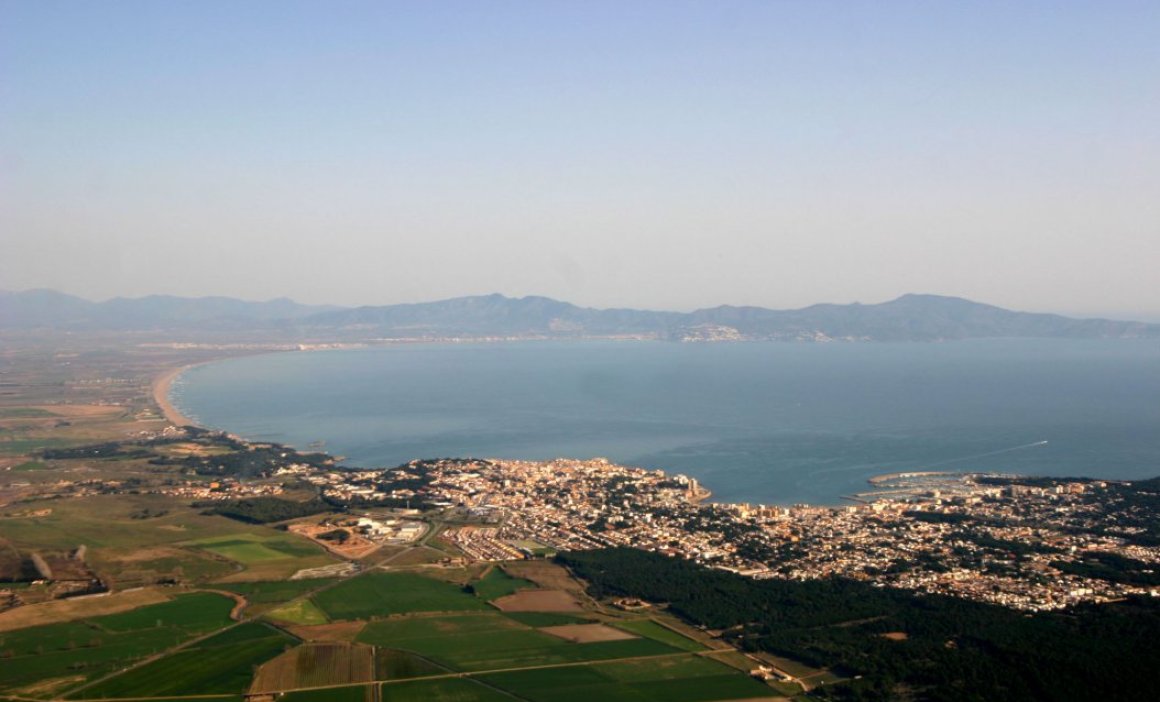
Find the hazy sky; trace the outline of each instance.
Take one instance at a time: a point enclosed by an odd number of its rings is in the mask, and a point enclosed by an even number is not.
[[[342,2],[0,1],[0,289],[49,287],[95,299],[162,293],[379,305],[493,292],[547,295],[585,305],[685,309],[728,303],[792,308],[816,302],[882,301],[910,291],[957,295],[1018,309],[1160,318],[1160,2],[829,2],[807,1]]]

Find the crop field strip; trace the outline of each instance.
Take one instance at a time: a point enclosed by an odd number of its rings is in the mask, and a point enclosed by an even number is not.
[[[611,662],[580,660],[561,663],[546,662],[541,654],[538,664],[509,668],[492,667],[474,672],[436,672],[430,668],[412,671],[424,677],[410,681],[396,680],[385,684],[382,699],[478,700],[511,699],[502,689],[517,686],[512,692],[525,699],[555,699],[547,689],[541,690],[534,672],[595,666],[598,671],[612,671],[584,678],[589,692],[610,700],[667,699],[690,701],[762,696],[770,690],[723,666],[706,660],[698,663],[694,654],[663,647],[667,652]],[[208,693],[232,691],[247,681],[254,656],[254,643],[269,643],[273,630],[253,622],[229,628],[200,641],[181,655],[165,657],[131,672],[137,674],[117,676],[87,690],[79,699],[151,697],[167,694],[179,700],[184,689],[197,689]],[[435,617],[419,616],[390,620],[403,634],[432,634],[453,640],[468,632],[485,635],[500,631],[530,631],[523,625],[492,611]],[[289,699],[371,699],[368,688],[354,687],[344,680],[344,684],[296,690]],[[664,669],[683,671],[680,678],[704,678],[695,685],[672,685],[663,681],[675,677]],[[669,690],[665,696],[641,696],[638,682],[649,690]],[[207,667],[211,668],[216,687],[204,687]],[[278,653],[270,646],[260,653],[268,658]],[[375,676],[380,679],[389,672],[376,665]],[[468,678],[477,679],[487,685],[464,685]],[[593,644],[563,644],[594,650]],[[712,668],[709,674],[696,668],[707,664]],[[680,659],[678,669],[665,662]],[[391,656],[409,655],[401,651],[392,651]],[[240,661],[238,655],[248,652],[252,654]],[[323,696],[323,691],[332,691],[330,697]],[[619,670],[636,672],[612,674]],[[340,696],[333,691],[344,688]],[[406,682],[413,684],[395,689]]]
[[[482,680],[523,698],[537,702],[587,702],[594,699],[605,701],[705,702],[710,700],[751,699],[771,696],[771,690],[766,686],[722,664],[691,654],[684,656],[621,662],[599,663],[480,675]]]
[[[234,582],[220,584],[215,587],[242,595],[250,602],[256,604],[278,604],[288,602],[316,590],[338,583],[339,579],[331,578],[278,581]]]
[[[454,670],[469,672],[488,670],[523,668],[579,662],[678,654],[680,649],[650,638],[635,637],[622,640],[575,643],[531,628],[496,612],[478,613],[429,617],[405,617],[371,621],[358,636],[359,641],[413,652]]]
[[[200,544],[225,543],[228,552],[233,541],[257,543],[266,560],[250,560],[243,577],[252,580],[264,573],[270,578],[279,579],[287,577],[300,567],[317,566],[333,563],[335,559],[310,542],[265,527],[244,525],[206,514],[177,499],[155,495],[92,495],[83,500],[55,500],[42,514],[26,519],[6,519],[2,521],[4,537],[27,551],[68,551],[82,544],[89,546],[91,557],[102,572],[112,577],[120,590],[152,584],[159,579],[176,575],[184,581],[202,583],[232,575],[235,562],[227,556],[202,548]],[[233,544],[232,548],[246,549],[245,544]]]
[[[647,618],[611,622],[632,638],[582,643],[543,633],[540,628],[581,624],[596,626],[588,613],[524,612],[501,613],[486,604],[485,597],[504,597],[536,586],[494,567],[487,570],[468,587],[410,572],[368,571],[347,579],[226,583],[220,587],[279,608],[298,607],[341,625],[344,618],[371,619],[351,644],[304,644],[288,650],[298,639],[255,618],[236,625],[221,616],[211,625],[188,606],[196,598],[215,598],[220,610],[225,597],[207,593],[183,595],[185,607],[168,602],[101,618],[108,631],[148,635],[166,622],[188,625],[195,621],[202,627],[194,636],[160,639],[145,656],[134,656],[127,671],[108,674],[126,662],[123,658],[67,682],[68,699],[196,699],[269,689],[285,691],[289,700],[465,700],[556,699],[538,681],[539,672],[593,668],[599,675],[585,677],[588,694],[611,700],[663,699],[636,689],[639,685],[610,665],[631,666],[648,690],[675,688],[667,699],[695,702],[706,698],[698,690],[714,689],[715,699],[768,696],[770,690],[726,666],[696,657],[701,645]],[[685,671],[711,666],[692,678],[704,678],[699,685],[670,685],[669,661],[680,661]],[[263,540],[209,538],[209,545],[243,546]],[[86,622],[71,622],[57,633],[77,635]],[[273,666],[264,680],[261,671],[283,658],[282,671]]]
[[[505,596],[513,594],[519,590],[536,588],[535,583],[519,578],[513,577],[497,566],[493,566],[482,577],[472,584],[472,591],[478,597],[486,601],[490,601]]]
[[[165,652],[178,645],[232,624],[228,616],[234,604],[227,597],[208,593],[191,593],[160,604],[149,605],[127,612],[11,631],[0,634],[0,649],[7,657],[0,669],[0,690],[10,693],[23,687],[47,680],[61,680],[60,688],[71,688],[151,656]]]
[[[357,683],[370,683],[376,679],[374,647],[358,644],[334,643],[304,643],[263,664],[259,669],[250,687],[250,693],[277,692],[282,690]]]
[[[704,651],[706,647],[684,635],[651,619],[636,619],[611,623],[611,625],[619,629],[662,642],[679,649],[690,651]]]
[[[251,683],[254,667],[276,656],[297,640],[281,630],[255,622],[246,622],[230,628],[120,674],[100,681],[68,696],[74,699],[176,696],[193,689],[207,694],[244,692]]]
[[[327,624],[329,621],[324,612],[320,609],[309,599],[300,599],[280,606],[266,613],[266,618],[282,623],[297,625],[318,625]]]
[[[325,550],[305,540],[298,541],[288,536],[257,535],[245,532],[220,538],[204,539],[188,542],[185,545],[205,550],[246,565],[263,561],[305,558],[315,556],[325,556]]]
[[[379,681],[371,685],[340,683],[285,690],[282,700],[364,699],[356,696],[355,690],[366,691],[374,685],[380,686],[383,700],[461,700],[526,699],[549,702],[559,699],[584,702],[594,695],[603,700],[633,702],[644,700],[684,702],[703,702],[732,699],[744,700],[771,697],[771,689],[702,654],[679,652],[664,655],[611,661],[585,661],[473,672],[448,672],[409,679]],[[560,685],[572,686],[568,695],[562,696]],[[137,696],[107,699],[155,699]],[[173,700],[197,698],[175,696]]]
[[[375,702],[375,687],[371,685],[352,686],[288,692],[278,697],[280,702]]]
[[[351,578],[314,596],[313,600],[331,620],[364,619],[392,614],[404,614],[414,612],[476,611],[490,609],[484,601],[465,592],[458,586],[412,573],[375,571]]]
[[[511,702],[518,699],[512,695],[492,689],[476,681],[452,678],[439,680],[409,682],[378,688],[374,686],[359,686],[288,692],[279,697],[279,702],[374,702],[376,690],[382,702]]]
[[[588,623],[593,620],[579,615],[549,612],[505,612],[504,616],[527,626],[538,628],[563,625]]]

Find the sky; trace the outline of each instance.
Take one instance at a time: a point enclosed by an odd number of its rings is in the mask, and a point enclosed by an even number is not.
[[[1139,2],[650,1],[390,2],[0,0],[0,290],[51,288],[93,299],[153,294],[212,295],[350,305],[425,301],[472,294],[544,295],[587,306],[685,310],[727,304],[790,308],[821,302],[881,302],[909,292],[955,295],[1016,309],[1160,320],[1160,2]]]

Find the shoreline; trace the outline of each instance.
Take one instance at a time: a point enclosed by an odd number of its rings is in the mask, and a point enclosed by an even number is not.
[[[191,426],[198,428],[205,428],[182,413],[169,399],[169,393],[174,381],[184,373],[193,368],[227,359],[226,357],[190,363],[163,371],[154,378],[152,385],[152,396],[155,404],[161,411],[166,421],[177,427]],[[689,500],[695,504],[705,504],[714,496],[713,491],[701,485],[699,491]],[[842,500],[847,496],[840,496],[833,504],[812,504],[807,506],[837,509],[842,506]],[[332,457],[336,462],[341,462],[342,458],[325,449],[321,452]],[[513,460],[511,459],[489,458],[488,460]],[[285,444],[297,450],[303,450],[290,444]],[[733,503],[714,503],[718,504],[735,504]],[[878,478],[887,476],[874,476]]]
[[[160,410],[165,420],[178,427],[189,426],[198,426],[198,424],[183,414],[169,399],[169,393],[173,383],[179,376],[188,370],[203,363],[192,363],[173,369],[166,370],[154,378],[152,385],[152,394],[154,402]]]
[[[165,370],[154,377],[152,384],[152,396],[155,404],[160,410],[165,420],[177,427],[191,426],[197,428],[203,428],[200,423],[183,414],[169,398],[174,381],[187,371],[196,367],[229,359],[233,355],[227,355],[186,364]],[[919,478],[956,475],[956,471],[920,471],[889,472],[870,476],[866,480],[871,490],[851,495],[838,495],[834,500],[821,503],[792,503],[793,506],[803,505],[807,507],[829,509],[840,509],[853,503],[865,505],[874,501],[873,496],[883,483],[902,478]],[[695,504],[709,503],[714,495],[713,491],[701,485],[697,493],[689,499]],[[335,459],[336,464],[344,459],[324,448],[321,452]],[[262,350],[255,355],[284,352],[289,349]],[[772,501],[773,506],[788,507],[792,505]],[[307,349],[299,347],[298,351],[312,351],[324,349]],[[288,443],[286,445],[297,450],[306,450]],[[486,460],[535,460],[531,459],[493,459]],[[713,502],[713,504],[738,504],[730,502]],[[883,491],[882,495],[887,496],[892,491]]]

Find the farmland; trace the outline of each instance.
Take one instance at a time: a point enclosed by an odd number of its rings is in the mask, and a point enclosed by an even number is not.
[[[200,548],[247,565],[257,562],[284,559],[290,557],[286,553],[273,549],[261,541],[244,539],[223,539],[197,544]]]
[[[230,579],[248,581],[284,579],[300,569],[326,565],[334,562],[334,558],[328,555],[325,550],[307,540],[267,529],[257,529],[249,531],[238,532],[221,537],[184,542],[183,546],[209,553],[240,564],[245,570]]]
[[[492,567],[466,587],[408,570],[374,570],[343,581],[271,581],[225,584],[221,586],[273,608],[260,620],[232,623],[228,616],[233,603],[221,594],[187,593],[171,600],[104,616],[3,633],[3,648],[34,665],[0,668],[0,691],[84,699],[230,694],[286,691],[283,700],[375,700],[375,684],[381,685],[381,700],[511,700],[509,693],[530,700],[668,700],[691,702],[712,699],[754,698],[769,694],[771,689],[724,665],[693,654],[704,647],[650,619],[613,617],[595,612],[502,612],[484,602],[486,595],[545,592],[525,589],[533,584]],[[280,626],[287,626],[317,640],[309,644]],[[579,609],[569,593],[552,591],[568,598],[569,609]],[[198,546],[223,547],[220,538]],[[262,540],[236,539],[268,548]],[[348,636],[334,630],[335,626],[351,628]],[[558,607],[555,594],[544,606]]]
[[[372,647],[356,644],[332,643],[317,643],[298,646],[263,664],[258,670],[250,689],[254,693],[292,689],[340,685],[350,683],[371,683],[375,677],[375,656]]]
[[[496,613],[434,617],[413,617],[372,621],[359,636],[360,641],[414,652],[456,670],[474,671],[630,657],[670,654],[678,651],[662,643],[644,638],[588,643],[576,643],[532,629]]]
[[[237,491],[266,489],[257,471],[234,483],[228,472],[202,473],[201,458],[231,466],[250,455],[268,457],[282,450],[191,432],[178,438],[158,436],[165,427],[148,389],[160,361],[185,352],[136,350],[103,356],[82,353],[64,365],[27,353],[12,394],[0,403],[0,467],[11,480],[0,484],[0,574],[21,581],[6,586],[0,613],[0,700],[79,700],[148,698],[154,702],[241,702],[249,693],[270,691],[286,702],[484,702],[551,699],[561,684],[583,683],[590,694],[612,700],[656,700],[636,688],[687,682],[671,699],[698,701],[697,685],[719,687],[721,698],[766,696],[770,690],[725,667],[697,657],[698,645],[650,621],[601,607],[563,568],[543,560],[496,564],[474,561],[437,542],[383,547],[372,559],[346,563],[310,541],[275,527],[244,523],[211,512],[219,500],[233,504]],[[26,575],[33,552],[57,564],[75,556],[111,593],[62,600]],[[314,486],[281,478],[266,485],[284,490],[277,499],[305,502],[318,498]],[[337,565],[317,579],[290,580],[299,571]],[[428,515],[433,534],[441,528],[439,515]]]
[[[374,685],[362,685],[360,686],[351,686],[289,692],[278,698],[282,702],[374,702]]]
[[[590,643],[607,641],[628,640],[636,638],[633,634],[599,623],[586,623],[584,624],[568,624],[541,628],[539,631],[576,643]]]
[[[167,601],[172,598],[159,587],[119,592],[101,596],[63,599],[28,605],[0,612],[0,632],[100,616],[135,609],[143,606]],[[0,640],[4,636],[0,633]]]
[[[323,611],[309,599],[301,599],[283,605],[275,609],[269,611],[266,615],[269,619],[290,624],[305,625],[317,625],[326,624],[328,621]]]
[[[447,673],[446,669],[422,657],[410,652],[384,648],[375,648],[375,660],[376,678],[380,680],[396,680],[436,675]]]
[[[513,620],[531,627],[537,628],[582,623],[589,621],[580,615],[566,614],[554,612],[504,612],[506,617]]]
[[[353,642],[367,623],[361,621],[346,621],[334,623],[315,625],[298,625],[284,626],[288,631],[305,641],[332,641]]]
[[[111,678],[106,679],[72,696],[77,699],[119,697],[153,697],[165,695],[178,695],[194,690],[207,694],[244,692],[250,685],[254,667],[276,656],[297,640],[282,631],[257,623],[246,623]]]
[[[143,658],[166,650],[197,635],[229,625],[228,614],[234,603],[227,598],[209,593],[182,595],[168,602],[141,607],[128,612],[16,630],[0,634],[0,648],[6,659],[0,670],[0,690],[11,692],[48,680],[61,681],[61,687],[72,687]]]
[[[702,645],[679,633],[661,625],[650,619],[636,619],[627,621],[618,622],[614,625],[620,629],[660,641],[679,649],[689,651],[700,651],[706,649]]]
[[[547,590],[535,589],[533,590],[521,590],[515,593],[501,597],[493,601],[494,606],[505,612],[580,612],[584,610],[580,602],[575,599],[572,594],[564,590]]]
[[[364,576],[351,579],[314,597],[314,601],[332,620],[361,619],[414,612],[437,612],[483,610],[488,608],[485,603],[453,584],[438,581],[408,572],[373,572]]]
[[[442,680],[418,681],[382,685],[382,702],[512,702],[512,696],[501,691],[497,691],[475,681],[463,679],[446,679]]]
[[[475,595],[487,601],[491,601],[504,596],[511,595],[520,590],[536,588],[535,583],[519,578],[514,578],[498,567],[493,567],[480,579],[471,585],[472,590]]]
[[[306,541],[261,527],[241,526],[230,520],[204,514],[179,500],[159,495],[93,495],[81,500],[43,500],[24,503],[22,512],[36,514],[26,518],[9,518],[0,522],[5,539],[19,546],[22,551],[74,549],[80,545],[88,547],[90,567],[122,588],[149,585],[164,579],[200,583],[231,575],[256,581],[266,573],[272,578],[282,579],[298,568],[333,563],[333,559]],[[245,544],[255,544],[261,557],[246,552]]]
[[[648,660],[500,673],[481,676],[482,681],[512,692],[520,697],[538,702],[588,702],[594,699],[610,702],[645,702],[700,702],[708,700],[751,699],[771,696],[769,688],[718,663],[694,656],[677,659]]]
[[[219,585],[219,588],[240,594],[253,604],[274,604],[288,602],[308,592],[334,584],[335,579],[317,579],[277,581],[243,582],[232,582]]]

